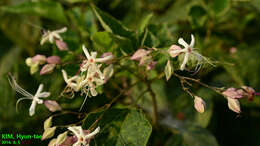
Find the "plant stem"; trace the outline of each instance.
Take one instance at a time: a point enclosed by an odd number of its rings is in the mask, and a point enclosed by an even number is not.
[[[158,112],[157,103],[156,96],[154,92],[151,87],[151,83],[147,83],[148,87],[148,90],[152,98],[153,106],[153,115],[154,113],[153,118],[153,123],[156,124],[157,124],[158,116]]]

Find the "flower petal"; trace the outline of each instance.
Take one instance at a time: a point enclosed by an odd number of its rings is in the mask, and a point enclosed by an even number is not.
[[[183,48],[188,48],[190,46],[182,39],[184,38],[179,38],[178,41],[179,44],[183,46],[185,47]]]
[[[89,134],[88,133],[85,137],[85,139],[93,138],[91,137],[95,136],[98,132],[99,134],[100,128],[101,127],[97,127],[94,131]]]
[[[32,116],[35,114],[35,110],[37,103],[37,101],[33,100],[31,105],[29,109],[29,115]]]
[[[180,68],[180,70],[184,70],[186,65],[188,61],[189,55],[191,53],[186,52],[188,53],[185,53],[185,56]]]
[[[191,34],[191,38],[190,47],[193,48],[195,44],[195,39],[193,34]]]

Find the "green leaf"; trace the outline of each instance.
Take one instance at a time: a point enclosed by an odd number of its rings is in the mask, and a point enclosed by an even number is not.
[[[47,1],[43,1],[39,2],[25,2],[18,5],[13,5],[1,7],[0,11],[6,12],[18,14],[21,14],[34,15],[46,18],[55,21],[63,23],[67,23],[67,20],[63,10],[63,8],[61,4],[57,2]]]
[[[107,32],[96,32],[96,34],[95,32],[93,36],[92,34],[91,40],[93,40],[95,44],[96,46],[97,44],[97,48],[100,48],[104,50],[104,51],[107,50],[111,49],[111,48],[113,44],[113,37],[111,33]]]
[[[104,12],[92,4],[91,7],[94,13],[100,22],[102,26],[105,30],[114,34],[128,38],[132,38],[134,34],[133,32],[129,30],[124,26],[117,20],[108,14]]]
[[[104,145],[119,146],[123,145],[136,146],[145,146],[147,143],[150,135],[152,131],[152,127],[149,122],[146,118],[144,114],[139,110],[129,109],[111,109],[105,112],[92,113],[88,115],[83,124],[84,129],[88,129],[91,124],[102,114],[104,113],[102,119],[96,124],[101,127],[101,131],[95,139],[97,145]]]
[[[125,52],[130,53],[133,49],[132,43],[131,40],[125,37],[120,37],[122,36],[115,35],[109,32],[97,32],[92,35],[91,39],[94,43],[94,47],[100,49],[97,51],[102,52],[111,52],[116,56],[120,56],[123,54],[119,51],[121,50]]]
[[[149,23],[149,22],[151,19],[153,15],[154,14],[148,14],[142,21],[141,19],[141,23],[139,29],[141,33],[142,33]]]
[[[212,6],[213,10],[217,16],[218,15],[223,14],[228,10],[230,5],[230,1],[228,0],[214,0]]]
[[[173,137],[168,140],[169,145],[189,146],[218,146],[216,139],[210,132],[203,128],[195,125],[192,123],[185,123],[176,119],[174,119],[170,117],[163,119],[161,123],[165,126],[171,129],[173,130],[171,131],[176,131],[177,129],[177,135],[174,134]],[[172,138],[177,139],[175,142]]]

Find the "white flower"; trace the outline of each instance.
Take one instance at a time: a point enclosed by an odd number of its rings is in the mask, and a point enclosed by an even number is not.
[[[51,95],[50,94],[49,92],[42,92],[44,85],[42,84],[40,84],[38,89],[35,95],[33,95],[22,88],[17,84],[15,79],[12,75],[8,75],[10,76],[9,81],[13,89],[24,96],[25,96],[25,97],[18,99],[17,103],[16,104],[16,108],[17,108],[18,103],[23,100],[26,99],[31,99],[32,101],[32,103],[29,110],[29,115],[32,116],[35,114],[35,109],[37,104],[42,104],[43,102],[43,100],[39,98],[45,98]]]
[[[194,56],[198,62],[197,65],[201,65],[199,64],[201,63],[200,60],[201,62],[203,58],[205,60],[212,65],[208,60],[208,59],[200,54],[196,51],[196,48],[194,48],[195,40],[194,36],[195,35],[191,34],[191,40],[190,44],[189,44],[182,39],[184,38],[179,38],[178,43],[184,47],[185,48],[181,49],[175,45],[172,46],[168,51],[171,56],[174,57],[178,56],[180,54],[184,53],[184,58],[182,63],[180,67],[180,70],[184,70],[188,61],[191,56],[191,55],[195,55]],[[197,67],[199,66],[195,66]]]
[[[104,84],[104,79],[100,79],[98,73],[91,71],[94,70],[90,68],[94,67],[96,66],[90,66],[90,67],[88,71],[87,76],[81,83],[81,87],[87,87],[87,96],[88,94],[89,90],[92,96],[96,96],[97,94],[96,90],[95,90],[97,86],[99,86],[103,84]],[[98,67],[98,71],[99,69],[102,66],[100,65],[96,67]]]
[[[78,92],[81,88],[81,86],[82,88],[81,83],[84,78],[85,77],[81,76],[83,77],[76,75],[70,78],[69,79],[65,70],[62,70],[63,77],[65,81],[66,82],[68,87],[69,87],[75,91]]]
[[[63,33],[67,31],[67,29],[65,26],[64,28],[57,30],[51,31],[47,30],[47,32],[44,32],[44,33],[41,40],[40,44],[43,45],[46,41],[50,41],[48,42],[53,43],[56,39],[61,40],[62,40],[62,36],[61,38],[60,33]]]
[[[88,72],[92,73],[93,72],[99,73],[98,74],[101,79],[104,79],[104,77],[97,64],[98,63],[106,62],[107,61],[112,59],[113,57],[113,55],[109,55],[102,58],[96,58],[97,54],[97,52],[91,52],[91,55],[88,51],[84,45],[82,47],[85,55],[87,59],[83,61],[83,63],[81,67],[81,71],[84,72],[88,70]]]
[[[73,133],[77,138],[77,142],[72,145],[75,146],[79,146],[83,145],[85,146],[89,146],[88,140],[93,137],[100,131],[100,127],[98,127],[92,132],[88,134],[84,134],[84,132],[81,126],[72,126],[74,127],[70,127],[67,129],[73,132]]]

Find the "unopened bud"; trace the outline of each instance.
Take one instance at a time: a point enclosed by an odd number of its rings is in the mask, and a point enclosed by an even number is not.
[[[140,61],[142,58],[150,53],[151,52],[144,49],[138,49],[132,56],[130,59],[133,60]]]
[[[60,64],[61,62],[61,60],[59,56],[51,56],[47,58],[47,62],[50,64]]]
[[[203,113],[204,112],[206,108],[206,104],[203,100],[203,99],[197,96],[193,97],[195,98],[194,101],[194,105],[195,109],[200,113]]]
[[[51,127],[52,125],[52,116],[50,117],[49,118],[45,120],[44,125],[44,130],[46,130],[46,129]]]
[[[173,72],[172,66],[170,62],[170,60],[168,60],[166,65],[164,71],[166,78],[167,82],[169,80]]]
[[[240,107],[240,103],[239,103],[238,99],[231,98],[227,97],[228,103],[228,105],[229,109],[237,113],[240,113],[241,111]]]
[[[32,61],[33,63],[37,63],[41,65],[45,63],[46,61],[46,57],[43,55],[38,54],[36,55],[33,57],[32,56]]]
[[[62,110],[60,106],[56,101],[52,100],[46,100],[45,99],[44,104],[51,112],[59,111]]]
[[[241,89],[229,88],[223,92],[222,93],[223,95],[227,97],[236,99],[241,98],[243,98],[245,94],[245,92]]]
[[[168,53],[169,53],[171,57],[175,57],[179,55],[180,53],[176,50],[182,50],[180,49],[182,48],[177,45],[173,45],[168,49]]]
[[[252,87],[244,86],[240,87],[245,90],[246,93],[246,97],[247,96],[249,101],[252,101],[254,98],[256,92],[255,91]]]
[[[147,66],[147,70],[150,70],[155,68],[155,65],[158,63],[155,61],[151,61]]]
[[[47,128],[44,132],[42,136],[42,139],[40,140],[43,140],[53,137],[55,133],[56,127],[50,127],[52,128]]]
[[[67,44],[63,41],[58,39],[54,40],[56,41],[56,45],[60,51],[65,51],[69,50]]]
[[[56,65],[54,64],[47,64],[43,66],[40,72],[40,76],[41,75],[52,73]]]

